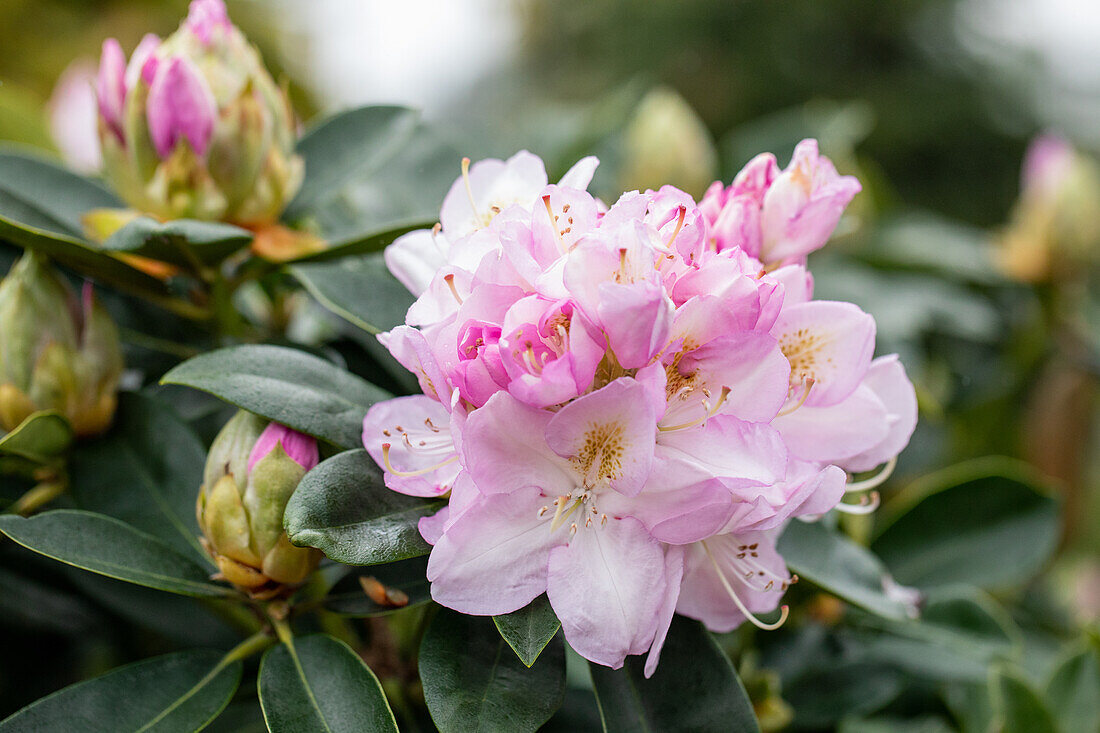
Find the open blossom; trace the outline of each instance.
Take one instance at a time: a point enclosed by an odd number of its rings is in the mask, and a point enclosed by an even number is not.
[[[700,203],[675,188],[625,193],[609,207],[586,191],[596,161],[583,159],[558,184],[549,184],[542,162],[529,153],[468,165],[448,193],[437,227],[398,238],[385,253],[390,270],[418,297],[403,325],[379,337],[397,360],[416,375],[423,393],[374,405],[364,420],[364,446],[385,471],[386,486],[405,494],[449,497],[449,504],[419,527],[433,547],[427,571],[435,601],[467,614],[492,615],[517,611],[545,592],[572,647],[591,661],[618,668],[628,655],[648,653],[645,673],[652,674],[674,612],[697,618],[716,631],[728,631],[746,620],[766,628],[776,626],[756,617],[776,610],[792,578],[774,545],[791,517],[814,518],[835,509],[865,512],[874,501],[844,502],[845,495],[868,491],[885,479],[916,426],[914,391],[895,355],[874,359],[874,319],[852,304],[813,300],[813,279],[802,264],[806,254],[824,244],[859,184],[842,175],[806,140],[785,171],[768,155],[753,160],[728,189],[717,183]],[[849,474],[881,467],[875,478],[853,483]]]

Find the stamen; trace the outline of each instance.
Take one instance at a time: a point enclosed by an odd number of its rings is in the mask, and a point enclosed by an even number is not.
[[[872,491],[869,495],[865,495],[861,497],[859,504],[838,503],[834,508],[841,512],[853,515],[864,515],[872,513],[878,508],[881,502],[880,494],[876,491]]]
[[[666,432],[694,427],[703,424],[717,413],[723,405],[727,398],[730,392],[730,388],[724,386],[718,400],[712,408],[706,400],[702,402],[707,411],[702,417],[687,423],[671,426],[662,426],[658,425],[658,430]]]
[[[480,224],[481,219],[481,215],[478,210],[472,190],[469,174],[470,160],[468,157],[464,157],[461,162],[462,177],[464,181],[466,190],[471,207],[476,219]]]
[[[454,273],[443,276],[454,298],[460,306],[464,301],[459,294],[454,283]]]
[[[804,389],[800,398],[797,403],[792,406],[784,408],[777,413],[776,417],[780,417],[791,414],[804,405],[815,383],[814,378],[806,378],[804,381]]]
[[[558,229],[557,224],[557,217],[554,215],[550,201],[551,195],[547,194],[541,197],[547,212],[552,231],[554,232],[558,245],[560,251],[564,254],[565,248],[561,233]]]
[[[581,503],[579,500],[573,502],[569,507],[568,511],[565,510],[566,505],[572,497],[569,495],[561,495],[554,501],[557,508],[555,515],[551,524],[551,531],[555,530],[562,525],[565,521]]]
[[[853,493],[873,489],[878,487],[889,479],[897,465],[897,456],[887,462],[879,472],[879,473],[872,477],[858,482],[849,482],[844,493]]]
[[[742,602],[728,581],[706,543],[702,540],[701,544],[706,554],[717,574],[725,590],[738,608],[749,621],[759,628],[766,630],[774,630],[783,625],[789,614],[789,608],[786,604],[780,608],[781,613],[780,617],[776,622],[766,623],[757,618]]]
[[[686,211],[686,207],[681,204],[678,208],[678,216],[677,223],[671,236],[665,244],[665,247],[671,249],[672,244],[676,238],[682,227],[685,219]]]
[[[387,443],[382,444],[383,461],[386,471],[397,476],[404,477],[414,477],[430,473],[458,460],[459,456],[456,454],[433,466],[415,471],[408,472],[395,469],[391,464],[389,456],[391,444]]]

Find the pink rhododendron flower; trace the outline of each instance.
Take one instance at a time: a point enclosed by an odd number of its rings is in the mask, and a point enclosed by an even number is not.
[[[609,208],[585,191],[596,162],[585,158],[557,184],[548,184],[543,163],[529,153],[462,167],[434,229],[411,233],[392,243],[385,256],[394,274],[418,297],[403,325],[378,338],[418,378],[422,393],[375,405],[364,420],[364,445],[383,469],[388,487],[406,494],[449,497],[448,506],[418,525],[433,547],[427,571],[435,601],[467,614],[492,615],[516,611],[546,592],[570,645],[591,661],[619,668],[627,655],[649,653],[644,671],[652,675],[674,612],[689,615],[722,632],[747,620],[767,629],[778,625],[756,617],[776,610],[792,578],[774,546],[780,531],[795,516],[810,520],[834,510],[868,512],[875,501],[844,502],[845,495],[866,492],[885,480],[917,421],[914,391],[895,355],[874,359],[875,320],[853,304],[813,300],[813,280],[801,260],[827,240],[859,183],[842,176],[806,140],[784,172],[768,154],[754,159],[728,188],[715,184],[700,203],[675,188],[625,193]],[[882,466],[873,478],[854,483],[849,475]]]

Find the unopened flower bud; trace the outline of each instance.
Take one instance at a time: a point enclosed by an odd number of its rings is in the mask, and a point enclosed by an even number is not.
[[[89,283],[79,299],[53,269],[46,258],[32,251],[27,251],[0,284],[0,426],[9,432],[32,413],[41,410],[54,410],[65,416],[78,436],[94,435],[108,428],[116,408],[118,382],[122,369],[122,359],[117,329],[107,313],[95,300]]]
[[[103,148],[105,176],[124,200],[134,208],[162,219],[189,218],[226,221],[253,227],[273,223],[301,184],[304,163],[293,152],[295,137],[294,121],[285,92],[275,84],[255,49],[229,20],[222,0],[193,0],[188,17],[176,32],[163,41],[147,35],[127,63],[116,40],[105,41],[97,83],[100,141]]]
[[[211,446],[197,503],[198,522],[205,536],[206,545],[225,579],[256,597],[274,597],[303,582],[316,566],[322,556],[318,550],[292,546],[283,527],[283,517],[287,502],[305,473],[318,463],[318,447],[313,438],[276,423],[271,423],[242,410],[225,425]]]
[[[1094,160],[1078,152],[1066,140],[1050,135],[1042,135],[1031,144],[1024,161],[1020,196],[1013,210],[1010,223],[1000,236],[999,263],[1007,274],[1018,280],[1034,282],[1060,278],[1080,271],[1080,264],[1100,261],[1100,168]]]

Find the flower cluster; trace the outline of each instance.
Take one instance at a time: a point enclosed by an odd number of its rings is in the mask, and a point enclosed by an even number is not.
[[[814,300],[805,255],[825,244],[860,184],[836,170],[808,139],[782,171],[771,154],[754,158],[728,187],[716,182],[699,203],[676,188],[625,193],[609,208],[586,191],[598,161],[582,159],[556,184],[549,185],[542,161],[524,151],[505,161],[463,162],[463,172],[443,202],[439,226],[403,236],[385,252],[389,268],[417,297],[406,323],[379,337],[391,353],[418,377],[423,393],[377,404],[366,416],[363,440],[393,490],[417,496],[449,496],[448,506],[420,523],[421,534],[434,545],[427,570],[435,601],[464,613],[480,615],[511,613],[546,592],[570,645],[591,661],[619,668],[627,655],[649,652],[646,671],[652,673],[674,611],[701,620],[714,631],[726,631],[775,609],[792,578],[775,548],[776,536],[791,516],[816,517],[838,506],[859,510],[870,502],[842,503],[845,493],[874,488],[910,437],[916,421],[915,393],[895,355],[874,359],[875,322],[853,304]],[[884,465],[877,478],[853,484],[848,475]]]
[[[229,20],[223,0],[192,0],[189,13],[177,32],[163,40],[152,34],[145,35],[127,61],[117,39],[105,40],[95,85],[98,110],[98,130],[105,176],[124,200],[138,210],[166,219],[185,217],[229,221],[253,227],[274,221],[301,184],[304,163],[292,153],[296,136],[293,116],[285,93],[268,74],[256,50]]]

